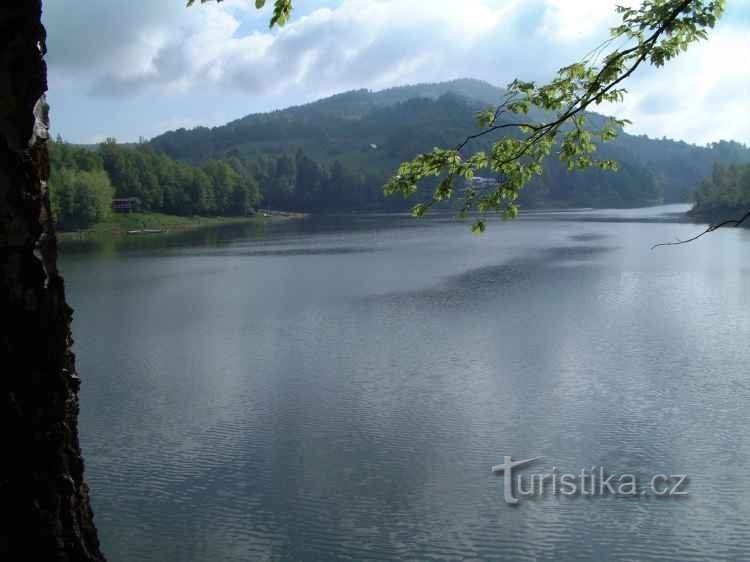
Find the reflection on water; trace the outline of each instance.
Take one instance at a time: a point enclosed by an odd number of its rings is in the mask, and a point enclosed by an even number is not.
[[[750,457],[749,417],[750,233],[742,229],[715,233],[696,244],[650,251],[652,243],[691,235],[699,226],[677,221],[674,207],[632,211],[540,213],[512,223],[494,223],[483,237],[471,235],[466,224],[441,217],[424,221],[389,215],[322,217],[265,226],[243,225],[168,237],[116,241],[106,248],[65,247],[63,268],[76,313],[74,329],[82,386],[81,431],[96,517],[110,561],[296,560],[455,560],[644,561],[747,560],[750,549],[750,490],[745,473]],[[686,500],[535,497],[512,509],[502,501],[502,482],[489,471],[508,454],[521,458],[545,455],[545,467],[572,472],[596,465],[621,474],[687,473],[691,479]]]

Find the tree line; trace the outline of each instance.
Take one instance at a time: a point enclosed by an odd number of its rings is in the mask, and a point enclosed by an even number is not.
[[[235,152],[194,165],[178,161],[146,144],[123,145],[110,138],[94,149],[68,144],[59,139],[50,143],[51,172],[49,186],[53,211],[57,224],[64,229],[85,228],[110,217],[113,198],[136,197],[140,211],[155,211],[186,216],[201,215],[243,216],[251,214],[261,206],[277,209],[320,212],[353,209],[381,208],[388,206],[382,193],[383,175],[351,170],[338,161],[321,166],[299,149],[293,154],[243,156]],[[390,208],[398,207],[398,202],[391,202]]]
[[[181,215],[211,214],[242,215],[250,213],[260,200],[260,193],[254,176],[241,161],[232,158],[208,161],[198,167],[178,162],[144,145],[130,147],[118,144],[114,139],[108,139],[95,150],[68,144],[60,140],[50,144],[50,174],[49,185],[52,210],[58,225],[63,228],[84,228],[107,219],[111,212],[113,198],[136,197],[139,201],[138,206],[141,211],[157,211]]]
[[[108,139],[99,146],[97,153],[114,187],[117,197],[138,197],[143,211],[157,211],[180,215],[244,215],[250,213],[260,200],[260,191],[254,175],[244,162],[236,158],[228,158],[220,160],[209,160],[198,166],[178,162],[162,153],[142,144],[130,147],[119,144],[113,139]]]
[[[95,148],[76,146],[59,140],[50,144],[51,172],[49,184],[52,207],[58,225],[65,229],[86,228],[109,217],[113,197],[138,197],[141,210],[186,216],[201,215],[245,216],[261,207],[279,210],[317,212],[340,212],[354,210],[407,210],[411,204],[400,197],[385,197],[382,188],[391,170],[371,160],[367,152],[359,166],[336,159],[321,162],[299,147],[289,153],[242,153],[236,148],[200,163],[188,163],[174,159],[151,144],[124,145],[110,138]],[[621,162],[618,173],[592,169],[571,173],[558,161],[551,159],[543,173],[521,192],[519,202],[525,208],[549,206],[634,206],[661,202],[664,190],[659,177],[646,167],[635,164],[622,147],[610,145],[602,147],[602,153]],[[696,213],[705,215],[740,208],[747,203],[747,165],[716,164],[710,177],[701,183],[695,195]],[[418,150],[435,139],[413,134],[413,130],[395,131],[373,151],[394,151],[399,159],[403,152]],[[711,153],[728,152],[724,160],[742,159],[748,149],[735,143],[719,143],[711,147]],[[442,104],[456,102],[450,99],[422,100],[411,102],[431,114]],[[686,177],[683,189],[690,192],[697,184]],[[378,113],[382,117],[400,108],[382,108]],[[425,182],[426,193],[434,186]]]
[[[292,154],[284,153],[276,155],[254,155],[246,158],[262,186],[262,205],[277,209],[316,212],[335,212],[355,210],[402,209],[408,206],[401,200],[387,199],[381,190],[387,175],[374,170],[354,169],[335,159],[332,163],[319,163],[305,153],[303,149],[299,148]]]

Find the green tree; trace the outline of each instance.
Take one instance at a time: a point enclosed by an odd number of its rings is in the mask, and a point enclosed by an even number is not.
[[[214,212],[216,208],[213,183],[209,175],[202,170],[199,169],[194,172],[190,193],[190,198],[192,213],[197,215],[208,214]]]
[[[126,197],[141,196],[142,192],[138,169],[134,164],[134,160],[128,156],[127,149],[118,144],[115,138],[108,138],[105,142],[100,145],[100,151],[103,161],[103,165],[116,189],[116,193],[118,197]]]
[[[231,214],[246,215],[250,213],[257,207],[261,200],[261,192],[258,183],[258,179],[262,177],[260,167],[252,163],[245,161],[234,155],[227,158],[227,164],[236,172],[239,177],[239,181],[235,186],[232,199],[232,205]]]
[[[750,208],[750,164],[742,165],[729,165],[715,164],[711,177],[704,180],[694,194],[695,205],[692,211],[694,215],[707,217],[712,219],[741,211]]]
[[[232,207],[234,194],[237,187],[241,180],[240,176],[224,161],[212,160],[203,165],[202,170],[208,175],[211,180],[213,185],[214,201],[216,212],[227,215]]]
[[[89,171],[64,168],[50,175],[49,187],[53,213],[58,223],[67,228],[85,228],[109,218],[114,190],[106,173],[102,169]]]

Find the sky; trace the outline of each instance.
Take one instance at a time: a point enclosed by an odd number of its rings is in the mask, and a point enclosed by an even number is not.
[[[617,23],[614,4],[638,4],[630,0],[296,0],[292,21],[282,28],[269,30],[270,7],[257,11],[252,0],[229,0],[186,8],[184,0],[44,0],[44,21],[48,34],[49,101],[51,108],[52,132],[70,142],[93,143],[112,136],[123,142],[152,137],[171,128],[220,125],[248,114],[298,105],[342,91],[363,88],[376,90],[394,86],[471,77],[502,86],[515,79],[548,81],[558,68],[578,60],[607,37],[609,27]],[[750,0],[728,0],[726,14],[708,38],[662,68],[642,67],[628,81],[626,102],[599,110],[634,121],[627,132],[679,139],[701,144],[728,138],[750,144]]]

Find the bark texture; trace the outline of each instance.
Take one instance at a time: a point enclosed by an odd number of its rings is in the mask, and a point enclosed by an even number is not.
[[[66,304],[63,280],[56,269],[57,251],[47,191],[48,172],[46,83],[45,32],[41,22],[41,0],[3,0],[0,6],[0,437],[3,446],[0,456],[0,561],[103,561],[91,511],[77,431],[79,379],[76,374],[70,328],[72,309]]]

